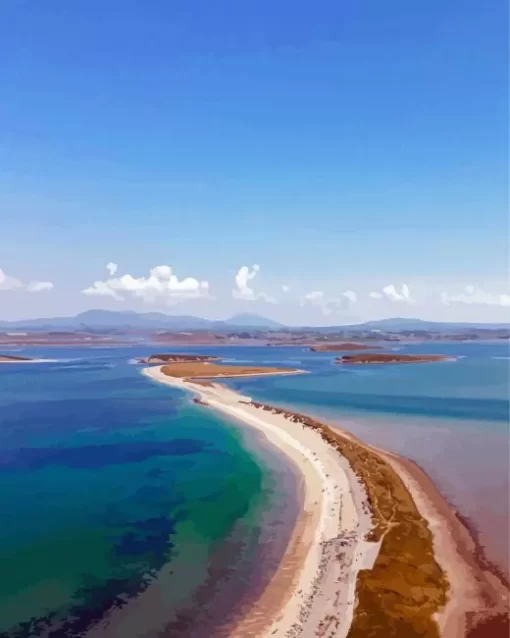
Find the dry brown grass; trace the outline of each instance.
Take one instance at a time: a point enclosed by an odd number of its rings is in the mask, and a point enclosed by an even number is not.
[[[218,377],[232,377],[251,376],[267,374],[277,374],[297,372],[298,371],[286,368],[266,367],[230,366],[203,362],[177,362],[162,367],[162,372],[166,375],[172,377],[194,379],[206,379]]]
[[[439,638],[439,629],[432,616],[446,604],[448,585],[446,577],[435,560],[433,552],[433,538],[427,522],[419,513],[409,492],[394,469],[378,454],[359,442],[311,418],[257,403],[252,404],[259,408],[285,414],[292,421],[319,431],[323,439],[347,458],[353,470],[365,486],[373,517],[374,527],[368,540],[382,540],[380,552],[372,569],[360,571],[357,586],[357,606],[348,638],[409,638],[414,637]]]

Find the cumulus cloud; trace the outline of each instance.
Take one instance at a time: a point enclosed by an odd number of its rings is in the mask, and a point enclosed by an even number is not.
[[[129,274],[114,278],[110,278],[105,281],[96,281],[90,286],[82,290],[82,293],[89,295],[109,296],[120,302],[127,295],[141,298],[145,301],[153,301],[160,299],[169,301],[181,299],[210,297],[209,292],[209,283],[205,281],[200,281],[192,277],[187,277],[181,280],[174,275],[171,267],[167,265],[161,265],[151,269],[148,277],[134,277]]]
[[[237,299],[249,301],[263,300],[268,303],[277,303],[277,300],[273,297],[264,292],[256,292],[249,284],[250,281],[254,279],[260,269],[259,265],[254,264],[251,269],[247,266],[242,266],[238,271],[235,277],[235,286],[232,292],[232,296]]]
[[[40,292],[53,289],[54,285],[52,282],[35,280],[26,284],[18,278],[8,275],[0,268],[0,291],[18,290],[22,290],[30,292]]]
[[[28,292],[40,292],[50,290],[54,288],[54,283],[47,281],[39,281],[35,280],[27,284],[26,288]]]
[[[389,284],[380,291],[372,291],[368,294],[369,298],[379,300],[384,298],[394,302],[402,302],[410,304],[416,304],[415,300],[412,297],[408,284],[402,284],[399,291],[394,284]]]
[[[118,267],[118,265],[112,262],[109,262],[106,266],[110,276],[114,276],[117,271]]]
[[[348,291],[342,293],[342,297],[327,297],[323,291],[312,291],[302,296],[300,300],[300,306],[311,305],[318,307],[324,315],[331,315],[334,310],[338,310],[340,308],[344,308],[353,301],[353,296],[357,299],[357,295],[352,291]],[[353,293],[352,295],[346,293]]]
[[[7,275],[1,268],[0,271],[0,290],[13,290],[23,288],[24,284],[20,280],[15,277]]]
[[[464,304],[471,304],[497,306],[510,306],[510,294],[501,293],[495,294],[489,293],[481,289],[474,286],[466,286],[463,293],[451,295],[446,292],[441,292],[441,299],[443,304],[448,305],[457,303]]]
[[[348,299],[350,302],[355,303],[356,303],[357,299],[357,295],[355,291],[349,290],[347,290],[342,293],[344,297]]]
[[[411,296],[409,288],[406,284],[402,284],[400,293],[393,284],[389,284],[381,290],[390,301],[398,302],[415,303]]]
[[[325,295],[323,291],[313,291],[304,295],[302,299],[305,302],[316,302],[323,299]]]

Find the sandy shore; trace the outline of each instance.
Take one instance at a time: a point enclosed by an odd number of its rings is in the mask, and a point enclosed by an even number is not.
[[[374,448],[397,472],[410,492],[417,507],[422,515],[428,522],[433,534],[435,558],[448,576],[450,590],[448,603],[438,618],[441,635],[450,638],[461,638],[470,634],[479,619],[485,616],[503,616],[508,614],[508,585],[490,566],[477,558],[479,551],[470,531],[456,515],[433,482],[421,468],[411,461],[389,452]],[[488,636],[497,636],[489,632]]]
[[[159,382],[193,392],[208,406],[259,430],[292,461],[303,475],[304,489],[303,513],[279,569],[259,600],[235,626],[229,628],[228,635],[235,638],[277,636],[289,638],[319,635],[325,638],[344,637],[349,633],[355,608],[358,571],[372,568],[379,554],[380,543],[365,540],[373,526],[365,486],[353,472],[347,460],[315,431],[289,419],[290,413],[280,410],[261,410],[247,398],[219,384],[198,382],[166,376],[158,367],[143,370],[144,374]],[[507,586],[488,570],[484,570],[476,560],[474,542],[468,531],[423,471],[412,462],[359,441],[347,432],[342,432],[345,438],[353,441],[361,448],[374,452],[387,462],[403,482],[422,517],[427,521],[433,537],[434,557],[449,580],[448,602],[436,617],[441,636],[456,638],[468,635],[476,621],[489,609],[492,615],[506,613]]]
[[[41,363],[56,362],[56,360],[50,359],[24,359],[20,360],[16,359],[12,359],[0,358],[0,365],[5,364],[26,364]]]
[[[364,541],[372,526],[366,495],[363,487],[345,460],[313,431],[297,427],[282,415],[263,413],[256,408],[243,402],[250,399],[217,384],[203,385],[166,376],[159,368],[148,368],[142,372],[156,381],[193,392],[210,407],[258,429],[298,467],[303,476],[304,498],[303,514],[278,571],[260,599],[242,620],[229,629],[229,635],[235,638],[243,638],[250,635],[262,638],[272,636],[286,637],[315,635],[320,630],[322,636],[346,637],[352,621],[355,601],[357,575],[359,570],[370,567],[378,552],[378,543]]]

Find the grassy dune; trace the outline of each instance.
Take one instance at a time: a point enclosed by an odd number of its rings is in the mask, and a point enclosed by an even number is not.
[[[219,377],[231,377],[250,376],[272,374],[279,374],[296,373],[300,371],[286,368],[242,366],[219,365],[211,363],[197,361],[199,362],[178,362],[163,366],[161,370],[166,375],[171,377],[195,379],[205,379]]]
[[[374,527],[368,540],[382,540],[381,548],[373,569],[360,571],[357,587],[357,604],[349,638],[407,638],[414,637],[439,638],[439,629],[432,616],[446,604],[448,585],[446,577],[434,559],[432,534],[425,519],[419,514],[410,494],[392,467],[379,455],[358,442],[309,417],[253,402],[256,407],[284,414],[292,421],[319,431],[322,437],[348,459],[354,471],[365,486],[373,515]]]

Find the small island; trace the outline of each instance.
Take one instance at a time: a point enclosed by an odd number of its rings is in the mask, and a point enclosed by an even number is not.
[[[349,342],[344,342],[342,343],[324,343],[315,345],[310,347],[310,351],[315,352],[353,351],[370,350],[379,350],[382,348],[379,346],[372,346],[365,344],[361,343]]]
[[[335,359],[335,363],[342,364],[356,365],[365,364],[394,364],[417,363],[433,362],[455,360],[455,357],[444,355],[422,354],[424,355],[416,354],[374,353],[368,353],[366,354],[345,355]]]
[[[303,372],[302,370],[286,368],[242,366],[219,365],[201,361],[197,362],[185,362],[173,363],[161,367],[161,372],[165,375],[169,377],[185,379],[206,379],[217,378],[240,377],[270,375],[299,374]]]
[[[0,353],[0,363],[27,363],[40,361],[38,359],[9,355],[1,355]]]
[[[177,354],[169,353],[171,354],[155,354],[139,360],[140,363],[149,364],[181,363],[194,362],[205,362],[219,360],[219,357],[206,355],[184,354],[177,353]]]

